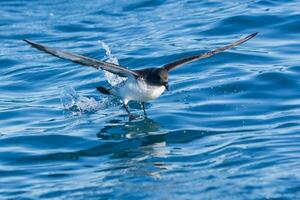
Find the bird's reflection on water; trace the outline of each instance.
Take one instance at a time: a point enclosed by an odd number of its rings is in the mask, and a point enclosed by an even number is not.
[[[170,152],[166,149],[166,134],[160,131],[161,127],[160,123],[157,122],[149,118],[139,118],[141,119],[125,122],[120,121],[122,120],[110,120],[100,131],[96,136],[102,140],[113,141],[121,141],[116,143],[114,143],[116,148],[120,148],[112,154],[113,158],[125,159],[124,161],[127,165],[131,166],[131,171],[135,173],[142,174],[157,178],[160,177],[160,170],[168,168],[163,162],[159,161],[154,161],[148,162],[154,157],[158,158],[167,156]],[[102,145],[101,149],[104,147]]]
[[[129,139],[133,139],[139,137],[147,136],[149,134],[158,132],[161,127],[161,125],[153,120],[149,118],[141,118],[137,120],[131,120],[127,122],[123,122],[122,120],[118,119],[110,120],[100,131],[97,135],[97,137],[104,140],[108,140]]]

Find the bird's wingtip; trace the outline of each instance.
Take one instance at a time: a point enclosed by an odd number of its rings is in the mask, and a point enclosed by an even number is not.
[[[258,33],[259,32],[255,32],[247,36],[243,39],[241,40],[244,42],[245,42],[251,39],[257,35]]]
[[[31,45],[34,44],[33,42],[27,39],[23,39],[23,41]]]
[[[259,32],[255,32],[253,33],[248,36],[250,38],[251,38],[255,37]]]

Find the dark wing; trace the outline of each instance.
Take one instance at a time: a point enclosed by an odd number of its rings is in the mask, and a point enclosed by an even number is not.
[[[230,49],[247,41],[254,37],[259,33],[257,32],[248,36],[233,43],[216,49],[205,53],[189,57],[178,60],[167,64],[162,67],[169,71],[174,69],[184,64],[185,64],[199,60],[205,58],[207,58],[214,55],[219,53],[225,50]]]
[[[52,55],[63,59],[69,60],[73,62],[78,63],[82,65],[90,66],[95,68],[105,70],[123,77],[127,77],[132,76],[138,77],[139,76],[137,73],[122,66],[111,63],[109,63],[99,60],[79,55],[71,53],[64,51],[57,50],[53,48],[47,47],[43,45],[33,42],[29,40],[23,40],[28,43],[33,47]]]

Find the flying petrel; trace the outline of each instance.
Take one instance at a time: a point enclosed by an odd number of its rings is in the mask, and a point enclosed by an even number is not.
[[[158,98],[165,90],[165,89],[169,90],[168,79],[168,75],[170,71],[175,69],[182,65],[215,55],[225,50],[230,49],[245,42],[249,40],[258,34],[257,32],[230,44],[205,53],[192,56],[180,59],[167,64],[161,67],[157,68],[148,68],[137,70],[130,70],[123,66],[110,63],[92,58],[87,57],[59,50],[45,46],[29,40],[23,40],[31,45],[31,46],[54,56],[84,65],[93,67],[97,69],[101,69],[112,73],[117,75],[121,77],[126,77],[127,79],[121,83],[116,86],[109,89],[101,86],[96,89],[104,94],[111,95],[119,96],[122,100],[125,108],[130,117],[130,112],[128,106],[128,102],[132,100],[136,101],[141,103],[143,108],[144,113],[146,116],[145,107],[145,102]]]

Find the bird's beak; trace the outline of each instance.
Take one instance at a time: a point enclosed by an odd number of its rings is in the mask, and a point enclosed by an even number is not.
[[[169,86],[167,82],[163,84],[165,87],[168,92],[169,90]]]

